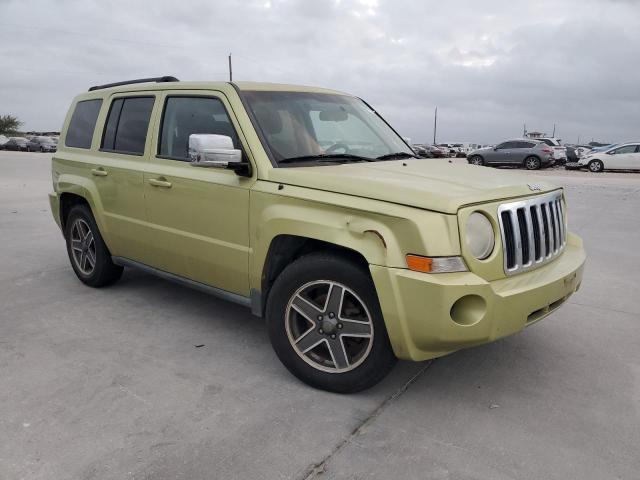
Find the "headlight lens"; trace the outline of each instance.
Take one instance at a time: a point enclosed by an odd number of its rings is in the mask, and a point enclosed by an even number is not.
[[[468,218],[466,224],[466,231],[465,236],[466,244],[471,254],[476,258],[481,260],[487,258],[493,251],[495,243],[495,237],[493,228],[491,223],[486,216],[478,212],[473,212]]]

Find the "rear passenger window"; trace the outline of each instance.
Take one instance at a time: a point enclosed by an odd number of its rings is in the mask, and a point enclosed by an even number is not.
[[[102,103],[100,98],[95,100],[87,100],[78,102],[70,121],[65,138],[65,145],[70,147],[83,148],[87,149],[90,148],[97,119]]]
[[[156,97],[127,97],[113,100],[105,126],[101,148],[103,150],[126,154],[143,155],[150,118],[154,103]]]
[[[218,98],[200,97],[188,97],[176,96],[167,98],[163,113],[158,152],[159,156],[177,160],[189,160],[188,150],[189,136],[193,134],[217,134],[231,137],[235,149],[240,149],[238,137],[222,102]]]

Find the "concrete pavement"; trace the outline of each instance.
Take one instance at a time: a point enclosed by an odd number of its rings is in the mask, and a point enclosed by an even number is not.
[[[243,308],[129,269],[115,286],[97,291],[81,285],[70,268],[61,236],[49,213],[46,194],[50,187],[50,155],[0,152],[0,440],[0,479],[197,479],[360,478],[507,479],[636,479],[640,471],[640,260],[640,175],[549,171],[526,174],[533,178],[553,176],[567,187],[570,228],[584,237],[590,258],[581,290],[551,317],[515,336],[419,365],[403,362],[375,389],[346,397],[317,391],[298,382],[282,367],[272,351],[262,322]]]

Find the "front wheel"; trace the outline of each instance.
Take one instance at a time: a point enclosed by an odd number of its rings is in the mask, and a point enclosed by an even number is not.
[[[541,164],[540,159],[534,156],[530,156],[525,159],[525,168],[529,170],[536,170],[540,168]]]
[[[349,260],[339,256],[324,254],[311,254],[300,258],[286,268],[276,280],[270,293],[267,305],[267,318],[270,340],[277,355],[288,370],[302,381],[316,388],[339,393],[350,393],[360,391],[373,386],[386,376],[396,362],[388,337],[373,283],[367,271]]]
[[[590,171],[596,173],[601,172],[604,170],[604,166],[601,160],[593,160],[589,162],[588,167]]]
[[[469,163],[473,165],[476,165],[480,166],[484,164],[483,158],[477,155],[475,155],[469,158]]]

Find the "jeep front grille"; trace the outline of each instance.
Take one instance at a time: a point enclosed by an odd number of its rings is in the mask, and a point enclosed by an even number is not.
[[[524,200],[499,205],[498,216],[503,244],[504,270],[507,275],[523,272],[537,267],[553,259],[563,251],[566,243],[566,220],[562,198],[562,192],[558,191]]]

